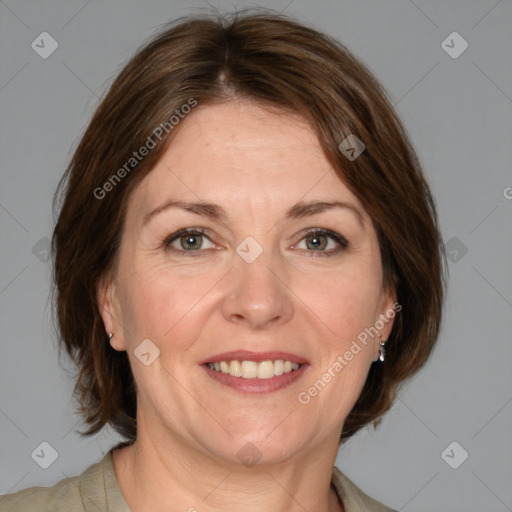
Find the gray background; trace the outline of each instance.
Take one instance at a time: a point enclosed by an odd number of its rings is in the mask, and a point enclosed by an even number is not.
[[[340,450],[336,464],[370,495],[402,511],[512,511],[512,279],[510,269],[512,248],[512,158],[510,145],[512,132],[512,5],[510,0],[454,1],[401,0],[385,1],[337,1],[275,0],[256,2],[210,2],[223,11],[255,4],[282,10],[340,39],[368,65],[386,87],[414,142],[438,203],[443,237],[449,249],[450,278],[445,321],[437,349],[428,365],[402,392],[378,430],[365,429]],[[211,10],[206,1],[28,1],[0,0],[0,159],[1,173],[0,212],[1,239],[0,272],[1,349],[0,368],[0,493],[13,492],[32,485],[51,485],[66,476],[76,475],[95,462],[120,438],[106,429],[93,438],[82,438],[74,431],[81,426],[71,403],[72,381],[59,364],[50,323],[49,296],[50,272],[44,248],[52,228],[51,201],[54,189],[100,96],[131,54],[161,23],[198,9]],[[44,440],[54,447],[59,457],[48,469],[41,469],[30,455]],[[30,46],[43,30],[50,33],[60,47],[44,60]],[[470,44],[458,58],[451,58],[440,44],[455,30]],[[440,454],[455,440],[457,444],[444,460]],[[461,462],[464,449],[470,455],[456,470],[449,467]],[[457,51],[461,43],[448,41]]]

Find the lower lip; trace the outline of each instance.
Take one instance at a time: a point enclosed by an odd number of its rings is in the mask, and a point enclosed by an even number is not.
[[[277,376],[267,379],[234,377],[229,374],[210,369],[207,365],[201,365],[211,378],[224,385],[232,388],[244,394],[262,394],[277,391],[287,387],[299,380],[307,369],[308,364],[302,364],[299,369]]]

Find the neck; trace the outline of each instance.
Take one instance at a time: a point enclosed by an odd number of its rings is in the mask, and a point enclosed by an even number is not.
[[[273,512],[312,510],[330,512],[339,512],[344,510],[335,490],[331,484],[331,476],[337,450],[337,439],[331,439],[307,453],[273,464],[247,466],[219,460],[195,449],[177,439],[164,438],[157,435],[146,435],[139,429],[137,441],[132,445],[115,450],[113,454],[114,467],[119,486],[132,512],[154,511],[209,512],[225,511],[227,507],[248,512],[262,511]]]

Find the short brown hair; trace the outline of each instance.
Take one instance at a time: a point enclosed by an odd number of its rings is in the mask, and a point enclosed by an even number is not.
[[[403,127],[385,93],[371,73],[340,43],[287,17],[266,11],[219,17],[187,17],[171,24],[142,47],[120,72],[94,114],[57,189],[54,204],[59,213],[52,239],[54,266],[54,291],[61,344],[78,368],[74,393],[88,428],[82,435],[92,435],[108,424],[132,443],[136,438],[136,388],[127,353],[113,350],[107,341],[95,290],[100,279],[110,275],[115,267],[129,195],[161,157],[176,130],[168,129],[154,149],[127,171],[120,173],[135,151],[146,144],[157,128],[167,123],[173,114],[192,99],[201,105],[228,101],[235,96],[302,115],[316,132],[324,154],[346,186],[359,198],[374,223],[380,246],[385,288],[396,290],[396,299],[402,307],[387,343],[385,364],[373,364],[361,394],[345,422],[340,443],[373,420],[376,424],[392,404],[400,385],[424,365],[434,346],[440,328],[445,282],[444,252],[438,228],[435,205],[416,156]],[[341,142],[352,133],[366,145],[363,153],[352,162],[338,149]]]

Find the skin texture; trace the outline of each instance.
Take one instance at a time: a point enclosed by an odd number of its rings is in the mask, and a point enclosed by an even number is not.
[[[219,510],[268,511],[301,510],[330,511],[343,510],[329,484],[344,421],[360,394],[373,359],[378,356],[378,337],[374,337],[306,406],[298,402],[298,393],[307,390],[350,346],[357,336],[393,307],[393,293],[383,290],[380,254],[375,229],[359,201],[340,180],[324,156],[314,132],[300,117],[263,108],[247,100],[234,100],[223,104],[197,107],[181,124],[164,156],[130,196],[117,268],[111,277],[98,284],[98,297],[106,331],[113,332],[112,349],[128,352],[138,390],[138,437],[134,445],[114,451],[114,466],[121,489],[132,510]],[[213,380],[198,363],[221,352],[241,349],[255,351],[281,350],[296,353],[310,362],[300,380],[287,388],[263,395],[244,395]],[[227,217],[223,222],[174,207],[161,211],[144,224],[144,215],[169,200],[207,201],[224,207]],[[285,219],[285,213],[295,202],[312,200],[343,201],[360,210],[363,226],[352,210],[336,208],[299,219]],[[165,249],[163,241],[181,228],[204,228],[206,236],[195,238],[197,248],[180,255]],[[319,250],[304,231],[309,228],[328,229],[346,237],[348,246],[327,257],[318,254],[340,247],[335,240],[321,235]],[[144,339],[149,339],[160,349],[160,356],[147,367],[136,358],[133,352]],[[250,265],[236,253],[237,246],[250,235],[264,250]],[[246,467],[236,455],[250,441],[262,455],[256,466]],[[176,238],[170,247],[187,251],[187,239]],[[385,341],[392,328],[392,319],[380,332]]]

